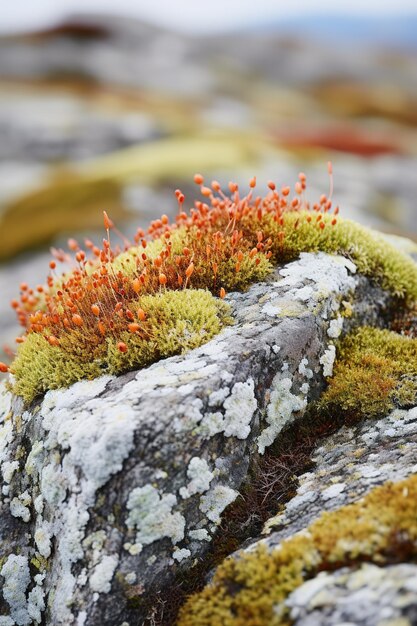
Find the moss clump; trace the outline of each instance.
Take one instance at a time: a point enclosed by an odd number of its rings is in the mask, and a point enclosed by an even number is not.
[[[373,490],[361,500],[336,511],[322,514],[306,531],[282,542],[279,547],[270,551],[262,545],[251,552],[243,553],[237,558],[226,559],[217,569],[212,582],[200,593],[191,596],[181,611],[177,626],[278,626],[290,624],[290,620],[283,602],[293,590],[322,570],[330,570],[363,562],[388,563],[399,554],[404,558],[417,557],[417,475],[394,484],[388,483]]]
[[[314,227],[307,219],[312,214],[305,211],[298,213],[289,213],[285,215],[283,245],[276,248],[272,260],[279,261],[291,260],[298,257],[301,252],[316,252],[320,251],[332,254],[340,254],[352,259],[360,273],[371,278],[384,289],[411,304],[417,300],[417,265],[408,255],[394,247],[380,234],[352,221],[339,218],[336,224],[331,226],[332,216],[324,215],[321,220],[325,224],[325,228]],[[273,220],[269,226],[265,226],[266,236],[272,237],[277,241],[276,231],[277,227]]]
[[[78,333],[63,338],[59,346],[51,346],[43,335],[31,332],[20,347],[13,365],[15,380],[13,392],[29,401],[48,390],[67,386],[81,379],[91,379],[103,374],[117,374],[152,363],[162,358],[181,353],[201,345],[218,333],[225,324],[231,323],[228,305],[221,300],[212,296],[208,291],[191,289],[182,291],[168,291],[141,297],[141,304],[146,307],[147,317],[142,325],[140,333],[131,333],[126,331],[117,339],[109,337],[93,346],[85,346],[85,338],[84,331],[80,329]],[[128,348],[126,352],[121,352],[117,345],[120,338]]]
[[[415,404],[417,400],[417,340],[390,331],[366,327],[362,327],[345,338],[340,344],[338,358],[334,367],[333,377],[329,380],[329,384],[319,403],[319,409],[335,413],[349,420],[356,420],[366,417],[374,418],[386,414],[396,406],[405,407]]]
[[[49,185],[31,192],[11,202],[0,215],[0,262],[29,248],[34,248],[49,242],[59,233],[71,231],[76,222],[78,229],[98,228],[101,221],[101,207],[106,206],[117,219],[127,214],[123,207],[122,188],[118,182],[103,177],[91,180],[73,172],[64,170],[57,173]],[[30,221],[30,229],[21,226]]]
[[[184,197],[180,190],[176,191],[180,210],[173,224],[165,214],[150,224],[147,233],[139,229],[135,236],[136,245],[132,245],[122,236],[125,246],[124,251],[111,245],[110,230],[118,232],[105,212],[104,223],[107,234],[101,249],[86,239],[84,251],[74,239],[68,243],[74,255],[72,270],[63,275],[49,274],[46,285],[31,289],[22,282],[20,301],[11,302],[26,333],[16,341],[22,344],[10,369],[16,378],[15,392],[30,398],[36,393],[105,371],[117,373],[155,361],[162,357],[196,345],[193,330],[189,341],[186,318],[178,310],[178,325],[170,312],[162,323],[154,319],[153,303],[171,305],[178,296],[167,296],[168,291],[196,290],[203,289],[223,299],[227,291],[245,289],[250,283],[266,279],[276,263],[296,259],[300,253],[321,251],[340,254],[352,258],[360,272],[372,278],[409,307],[417,300],[417,267],[409,258],[372,232],[352,222],[335,218],[339,210],[332,212],[332,201],[324,196],[312,208],[304,201],[305,175],[300,174],[295,197],[289,200],[290,188],[283,188],[279,194],[273,182],[268,183],[270,191],[263,197],[253,197],[256,180],[252,179],[249,193],[242,198],[236,183],[229,183],[230,195],[226,195],[216,180],[207,188],[201,175],[194,176],[205,201],[197,201],[188,213],[183,210]],[[51,269],[55,271],[56,261],[69,261],[64,251],[55,251],[55,259],[50,262]],[[200,316],[199,309],[187,309],[190,328]],[[211,323],[206,319],[208,329],[203,336],[207,340],[214,334]],[[7,365],[0,362],[1,372],[7,372]],[[35,371],[28,365],[32,358],[36,365]],[[22,379],[27,376],[31,379],[29,383]],[[204,341],[200,332],[198,342]],[[167,323],[170,331],[164,334]]]

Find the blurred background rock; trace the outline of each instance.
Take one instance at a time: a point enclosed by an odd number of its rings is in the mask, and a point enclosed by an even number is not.
[[[226,183],[231,178],[243,184],[255,173],[261,190],[271,177],[279,184],[292,184],[301,169],[308,175],[310,199],[328,189],[326,161],[334,161],[336,198],[343,215],[397,234],[417,237],[416,203],[417,185],[417,8],[401,0],[394,6],[371,0],[364,9],[358,1],[337,3],[337,13],[329,12],[326,0],[301,2],[298,9],[285,8],[273,0],[210,1],[209,6],[185,0],[159,2],[123,0],[112,6],[101,0],[36,0],[22,7],[9,5],[2,10],[0,53],[0,345],[12,341],[18,330],[7,301],[16,296],[20,280],[34,284],[44,281],[50,245],[63,246],[68,236],[101,238],[102,210],[107,210],[127,234],[164,212],[173,216],[177,209],[172,191],[180,185],[190,202],[195,192],[190,183],[195,170]]]

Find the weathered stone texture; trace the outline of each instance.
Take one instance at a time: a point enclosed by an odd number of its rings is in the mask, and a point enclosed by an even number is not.
[[[0,624],[65,624],[145,624],[147,597],[169,588],[178,572],[188,570],[196,558],[202,559],[219,525],[224,509],[238,498],[251,461],[275,441],[284,427],[302,416],[309,402],[318,397],[332,368],[337,337],[356,324],[381,324],[391,297],[355,273],[355,266],[347,259],[320,254],[303,254],[299,260],[277,271],[271,281],[252,286],[247,293],[228,296],[236,322],[203,347],[117,378],[105,377],[46,394],[43,401],[27,410],[4,390],[0,396],[0,442],[1,488],[0,521],[2,596],[0,600]],[[385,437],[386,450],[380,458],[363,451],[358,458],[366,459],[367,474],[357,466],[361,479],[354,487],[343,459],[352,453],[352,464],[356,464],[355,447],[367,448],[367,441],[348,429],[334,439],[334,451],[341,450],[340,457],[324,446],[317,453],[317,461],[327,471],[325,482],[319,485],[314,474],[304,480],[292,507],[302,516],[302,497],[314,492],[318,508],[343,499],[352,488],[358,496],[372,483],[372,470],[385,477],[395,459],[389,448],[397,446],[396,436],[388,434],[401,422],[390,416],[383,430],[373,425],[377,437]],[[407,426],[407,443],[414,440],[413,421],[401,418]],[[290,502],[286,514],[286,523],[292,523]]]

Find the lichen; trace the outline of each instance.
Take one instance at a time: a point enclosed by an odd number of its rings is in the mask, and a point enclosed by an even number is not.
[[[344,338],[338,348],[338,356],[328,386],[319,403],[318,409],[340,415],[347,419],[359,420],[364,417],[374,418],[386,414],[396,406],[405,407],[415,404],[417,397],[417,340],[390,331],[367,327],[363,327]],[[330,376],[332,372],[328,364],[324,363],[324,374]]]
[[[173,552],[172,556],[175,561],[180,562],[187,558],[191,556],[191,554],[190,550],[186,549],[177,549]]]
[[[320,571],[354,563],[369,562],[380,564],[389,563],[394,551],[410,558],[417,557],[417,530],[416,517],[417,475],[396,483],[388,483],[374,489],[361,500],[332,512],[324,513],[304,531],[282,542],[278,547],[269,549],[265,541],[246,552],[225,560],[218,568],[211,583],[201,592],[190,597],[180,612],[178,626],[211,626],[216,623],[225,626],[283,626],[288,624],[288,609],[284,602],[289,594]]]
[[[224,433],[226,437],[234,436],[240,439],[246,439],[250,432],[250,423],[257,406],[257,402],[254,393],[254,383],[253,379],[249,379],[246,383],[239,382],[234,385],[229,396],[226,399],[223,404],[225,410],[224,421]]]
[[[205,513],[207,518],[216,524],[219,524],[221,520],[221,515],[225,508],[235,500],[239,496],[238,492],[225,485],[217,485],[200,498],[200,510]]]
[[[331,377],[333,374],[333,367],[336,356],[336,347],[331,343],[320,358],[320,364],[323,365],[323,375],[326,377]]]
[[[30,571],[27,556],[11,554],[9,555],[0,572],[4,579],[4,583],[2,589],[3,596],[10,608],[10,616],[18,626],[25,626],[31,623],[31,618],[28,612],[26,591],[30,583]]]
[[[265,448],[272,444],[279,433],[293,418],[293,414],[301,411],[307,406],[307,401],[304,395],[297,395],[291,392],[293,382],[291,378],[282,376],[282,374],[277,374],[274,379],[271,388],[272,389],[269,403],[267,409],[266,421],[268,425],[261,433],[257,440],[258,446],[258,450],[262,455],[265,451]]]
[[[16,497],[13,498],[10,503],[10,510],[11,514],[15,517],[19,517],[25,522],[29,522],[31,515],[30,511],[28,507],[31,503],[31,495],[26,491]]]
[[[180,488],[180,494],[182,498],[186,499],[197,493],[203,493],[210,488],[210,483],[214,477],[214,473],[210,471],[209,467],[206,461],[197,457],[193,457],[190,462],[187,469],[187,476],[190,480],[190,483],[185,487]]]
[[[127,527],[136,530],[136,542],[144,545],[148,545],[162,538],[167,537],[171,539],[173,546],[184,538],[185,520],[181,513],[172,511],[173,507],[177,505],[177,497],[173,494],[160,494],[158,490],[151,485],[147,485],[133,489],[129,496],[127,503],[127,507],[129,514],[126,521]]]
[[[119,561],[118,555],[104,555],[100,561],[95,567],[93,572],[89,580],[89,585],[93,592],[102,593],[108,593],[111,588],[111,581]]]

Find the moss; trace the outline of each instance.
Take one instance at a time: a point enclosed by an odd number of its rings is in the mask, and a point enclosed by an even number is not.
[[[297,213],[286,213],[283,227],[285,236],[283,245],[274,247],[274,254],[272,260],[280,262],[297,258],[301,252],[314,252],[321,251],[332,254],[340,254],[352,259],[360,273],[371,278],[383,288],[399,298],[403,298],[410,304],[417,300],[417,267],[415,263],[408,255],[394,247],[380,234],[352,221],[339,218],[335,225],[331,226],[332,216],[325,215],[321,218],[325,225],[323,229],[315,227],[312,222],[308,223],[307,218],[312,214],[305,211]],[[269,224],[264,226],[265,235],[278,242],[277,233],[280,229],[273,220],[269,219]]]
[[[322,570],[330,570],[367,561],[383,564],[392,562],[394,558],[417,557],[417,519],[416,515],[417,475],[411,477],[395,484],[388,483],[373,490],[361,500],[332,512],[324,513],[304,532],[283,541],[279,547],[270,551],[263,545],[256,547],[253,551],[239,554],[239,558],[226,559],[217,569],[212,582],[200,593],[191,596],[181,611],[177,626],[279,626],[289,623],[289,616],[283,602],[293,590]]]
[[[187,289],[182,291],[168,291],[141,297],[141,305],[146,306],[147,316],[140,334],[124,333],[121,337],[128,347],[127,353],[123,353],[116,347],[119,339],[107,338],[105,342],[99,344],[92,350],[83,345],[83,335],[80,330],[78,337],[71,336],[63,339],[60,346],[51,346],[43,335],[31,332],[20,347],[13,365],[15,380],[13,392],[29,401],[48,390],[64,387],[82,379],[91,379],[106,373],[116,374],[140,367],[171,355],[179,354],[203,344],[219,332],[223,325],[231,323],[231,319],[228,314],[229,308],[224,302],[212,296],[208,291]]]
[[[57,173],[49,185],[33,191],[11,202],[5,209],[0,217],[0,261],[25,250],[39,246],[49,242],[59,233],[72,231],[75,222],[79,230],[99,227],[101,223],[101,209],[104,205],[116,217],[124,217],[126,213],[122,207],[122,188],[117,182],[103,178],[92,181],[71,171]],[[30,220],[30,228],[21,227]]]
[[[192,281],[192,286],[197,289],[209,289],[217,292],[222,285],[227,291],[239,291],[245,289],[252,283],[264,280],[273,271],[273,266],[264,255],[258,255],[258,263],[247,257],[242,259],[239,272],[235,272],[236,259],[225,255],[218,258],[218,280],[213,285],[213,271],[211,265],[206,259],[193,274]],[[172,232],[170,239],[172,257],[181,256],[184,248],[195,250],[197,243],[196,228],[189,230],[183,226]],[[134,277],[136,270],[136,259],[138,255],[138,247],[132,247],[115,258],[112,264],[115,272],[122,271],[124,275]],[[153,260],[160,255],[164,248],[165,242],[161,237],[147,244],[146,253],[148,259]]]
[[[338,358],[334,366],[333,377],[329,379],[329,384],[319,403],[319,409],[340,414],[346,419],[355,420],[365,417],[373,418],[386,414],[396,406],[406,407],[416,403],[417,397],[417,340],[386,330],[364,327],[352,333],[340,342]]]
[[[212,189],[202,186],[200,191],[211,203],[197,201],[188,214],[181,209],[173,225],[165,215],[151,223],[148,229],[148,241],[140,228],[135,237],[136,244],[120,254],[118,249],[111,249],[109,231],[114,227],[106,213],[104,222],[108,235],[101,250],[86,241],[87,253],[72,240],[71,246],[75,254],[75,269],[59,278],[49,275],[46,288],[32,290],[23,282],[20,301],[13,302],[19,320],[26,332],[11,370],[16,376],[15,392],[29,399],[45,391],[105,372],[118,373],[153,362],[168,355],[180,353],[206,341],[219,331],[225,322],[222,307],[209,293],[223,297],[226,291],[244,290],[250,283],[265,279],[276,264],[296,258],[302,252],[324,252],[341,254],[353,259],[360,272],[370,277],[409,306],[417,300],[417,267],[408,256],[397,250],[376,234],[350,221],[340,220],[329,214],[330,200],[315,206],[313,211],[299,208],[307,206],[296,197],[288,204],[287,193],[281,197],[270,182],[270,193],[263,198],[252,199],[253,180],[250,193],[242,198],[235,183],[230,183],[231,198],[225,195],[217,182],[213,180]],[[386,376],[380,383],[382,395],[377,397],[379,401],[395,389],[400,398],[412,398],[412,382],[399,388],[392,377]],[[372,371],[389,369],[385,363],[378,361],[370,364]],[[285,315],[297,315],[300,311],[291,304]],[[178,206],[182,209],[183,194],[177,189]],[[179,295],[178,289],[192,291],[194,296]],[[203,184],[202,175],[195,175],[196,184]],[[209,304],[204,317],[203,299]],[[58,251],[57,258],[62,261],[64,256]],[[208,290],[203,297],[200,289]],[[1,371],[8,371],[4,363]],[[54,270],[57,262],[51,261]]]

